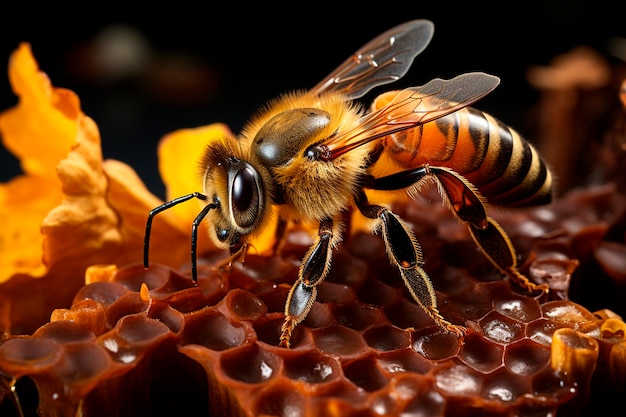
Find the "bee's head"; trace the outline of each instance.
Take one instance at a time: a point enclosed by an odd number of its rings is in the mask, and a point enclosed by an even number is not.
[[[203,171],[204,193],[207,197],[207,203],[216,205],[206,216],[208,222],[211,237],[215,244],[224,248],[228,247],[232,253],[238,251],[247,241],[250,236],[259,232],[260,227],[267,219],[271,211],[268,196],[267,183],[255,167],[238,155],[237,148],[227,146],[221,142],[209,146],[203,160]]]

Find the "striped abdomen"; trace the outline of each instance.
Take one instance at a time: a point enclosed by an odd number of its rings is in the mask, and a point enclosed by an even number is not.
[[[490,203],[511,206],[526,206],[550,203],[552,193],[552,176],[536,149],[511,128],[489,115],[474,108],[467,107],[458,111],[415,128],[396,133],[390,138],[397,144],[388,147],[394,159],[407,168],[420,166],[424,164],[447,167],[462,175],[475,186]]]

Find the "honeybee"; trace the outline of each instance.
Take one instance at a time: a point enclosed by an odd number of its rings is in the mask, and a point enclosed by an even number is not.
[[[373,232],[382,234],[390,263],[396,267],[413,298],[442,330],[463,337],[467,328],[444,319],[438,310],[436,292],[423,266],[425,262],[413,231],[385,203],[372,202],[368,193],[386,191],[390,194],[406,189],[409,196],[415,197],[426,181],[435,182],[443,199],[457,218],[467,226],[476,244],[496,268],[529,291],[548,289],[534,284],[518,271],[515,249],[504,230],[486,211],[486,201],[509,206],[528,206],[551,202],[552,175],[534,148],[514,131],[491,116],[468,106],[492,91],[499,83],[499,77],[480,72],[466,73],[448,80],[436,78],[421,86],[382,93],[367,110],[355,101],[375,87],[396,81],[405,75],[415,58],[430,42],[435,27],[429,20],[413,20],[392,28],[371,40],[310,90],[289,93],[275,99],[253,116],[237,137],[229,136],[208,145],[202,164],[203,191],[179,197],[152,210],[147,219],[144,252],[144,266],[148,266],[149,238],[152,220],[157,213],[195,197],[205,204],[192,225],[192,278],[197,281],[196,251],[197,227],[204,218],[209,222],[210,237],[219,247],[228,248],[234,259],[245,254],[252,239],[271,223],[275,207],[282,222],[303,221],[314,223],[317,229],[314,241],[301,262],[297,278],[288,294],[279,345],[288,348],[293,330],[308,314],[316,298],[316,287],[328,276],[334,249],[342,242],[344,213],[355,210],[371,222]]]

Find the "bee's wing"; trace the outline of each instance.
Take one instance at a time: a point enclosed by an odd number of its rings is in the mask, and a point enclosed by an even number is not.
[[[427,20],[413,20],[397,26],[381,34],[362,47],[309,91],[316,95],[331,91],[337,91],[345,94],[347,99],[351,100],[361,97],[374,87],[396,81],[405,75],[412,63],[414,58],[424,50],[431,40],[434,30],[434,24]]]
[[[372,141],[393,133],[421,125],[456,111],[473,103],[481,98],[497,87],[500,81],[499,77],[480,72],[474,72],[460,75],[450,80],[434,79],[422,86],[409,88],[402,90],[390,101],[382,107],[363,116],[360,120],[358,126],[351,130],[331,137],[324,144],[330,152],[328,159],[333,159],[349,151]]]

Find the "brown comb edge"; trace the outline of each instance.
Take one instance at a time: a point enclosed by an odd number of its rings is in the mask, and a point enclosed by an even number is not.
[[[427,269],[439,291],[442,315],[472,328],[463,345],[454,337],[440,333],[410,299],[390,267],[378,238],[359,234],[338,251],[330,278],[321,285],[319,297],[309,317],[295,330],[293,350],[277,348],[284,300],[305,246],[286,247],[284,259],[248,256],[245,267],[236,266],[230,275],[214,271],[207,260],[197,288],[186,274],[156,264],[146,271],[140,265],[128,266],[110,275],[109,281],[87,285],[77,294],[70,310],[58,312],[32,336],[12,337],[0,345],[0,370],[8,382],[26,375],[36,384],[43,414],[72,415],[80,408],[85,415],[160,415],[196,409],[207,410],[208,415],[288,415],[291,409],[306,415],[369,415],[426,412],[430,415],[472,415],[477,413],[540,412],[576,415],[600,399],[623,393],[624,369],[624,324],[620,316],[601,310],[596,316],[580,305],[566,299],[570,275],[585,273],[576,280],[597,280],[598,274],[611,268],[593,259],[593,252],[606,242],[595,239],[596,249],[580,243],[592,236],[616,234],[606,219],[620,219],[626,206],[610,186],[571,194],[548,208],[496,217],[518,246],[537,258],[528,267],[536,279],[552,280],[562,286],[550,296],[532,297],[514,290],[483,261],[462,228],[435,202],[412,202],[395,210],[414,225],[427,261]],[[580,218],[578,206],[596,215]],[[537,227],[551,237],[534,238]],[[572,272],[575,253],[583,260]],[[423,231],[436,230],[435,236]]]

